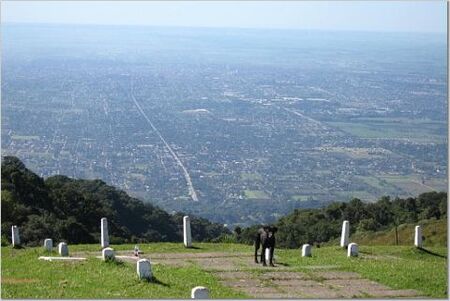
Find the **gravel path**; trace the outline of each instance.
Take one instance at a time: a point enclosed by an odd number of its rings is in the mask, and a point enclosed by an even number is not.
[[[294,267],[275,263],[276,267],[264,267],[253,262],[253,257],[251,253],[232,253],[216,252],[202,253],[196,252],[194,253],[162,253],[142,254],[141,258],[149,258],[152,263],[177,267],[196,265],[202,269],[211,273],[224,285],[255,298],[318,298],[322,299],[331,298],[420,298],[420,294],[414,290],[395,290],[373,281],[362,278],[358,273],[338,271],[339,266],[326,265],[322,266],[309,266],[306,272],[297,272]],[[132,256],[132,251],[120,251],[116,254],[120,260],[135,263],[139,258]]]

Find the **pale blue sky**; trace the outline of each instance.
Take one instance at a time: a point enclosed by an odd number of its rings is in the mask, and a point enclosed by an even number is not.
[[[2,22],[100,24],[154,25],[159,26],[226,27],[270,28],[314,29],[329,30],[395,31],[422,32],[446,32],[446,1],[440,1],[256,1],[136,1],[121,2],[117,1],[19,1],[2,1],[1,10]]]

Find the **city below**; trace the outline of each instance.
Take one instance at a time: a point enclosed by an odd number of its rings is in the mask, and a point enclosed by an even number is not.
[[[171,212],[184,211],[230,226],[271,222],[296,208],[318,207],[333,201],[346,201],[356,198],[372,203],[385,195],[392,197],[407,197],[430,191],[447,191],[447,119],[446,50],[445,34],[321,32],[286,30],[257,30],[181,28],[119,27],[112,36],[110,28],[102,26],[15,25],[3,26],[2,107],[2,155],[15,155],[40,176],[65,175],[76,178],[99,179],[145,201],[151,202]]]

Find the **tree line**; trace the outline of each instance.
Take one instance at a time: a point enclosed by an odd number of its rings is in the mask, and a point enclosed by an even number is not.
[[[350,234],[357,232],[376,231],[386,230],[402,224],[416,223],[422,220],[431,219],[447,219],[447,192],[427,192],[415,197],[391,199],[387,196],[381,197],[378,201],[371,203],[365,203],[355,197],[349,202],[334,202],[325,207],[318,209],[296,209],[291,213],[279,219],[274,225],[278,227],[277,240],[277,246],[288,248],[299,248],[303,243],[320,244],[340,237],[342,222],[347,219],[350,223]],[[256,230],[262,225],[257,225],[243,229],[236,227],[233,235],[223,234],[223,240],[252,244]]]
[[[28,245],[40,245],[45,238],[51,238],[55,241],[65,241],[69,243],[97,243],[100,239],[100,221],[101,217],[107,217],[111,243],[175,242],[182,241],[182,221],[184,214],[180,212],[171,214],[153,205],[131,197],[124,192],[106,184],[100,180],[85,180],[73,179],[59,175],[43,179],[28,169],[17,157],[7,156],[2,159],[1,170],[1,216],[2,242],[10,241],[10,230],[12,225],[17,225],[20,229],[21,240]],[[212,223],[205,219],[191,216],[191,225],[193,241],[208,241],[231,232],[220,224]]]

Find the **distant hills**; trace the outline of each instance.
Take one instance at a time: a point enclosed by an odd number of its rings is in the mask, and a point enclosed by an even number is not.
[[[1,169],[1,196],[2,242],[10,239],[10,229],[12,225],[19,225],[22,241],[29,245],[38,245],[46,238],[52,238],[57,241],[63,240],[69,243],[92,243],[99,242],[100,232],[100,220],[103,216],[108,218],[111,243],[118,243],[151,242],[155,241],[170,242],[182,241],[182,223],[183,213],[170,214],[160,208],[131,197],[124,192],[106,184],[100,180],[78,180],[59,175],[43,179],[31,171],[16,157],[8,156],[3,158]],[[194,241],[209,241],[223,234],[230,233],[228,229],[219,224],[212,223],[205,219],[191,216],[191,227]]]

